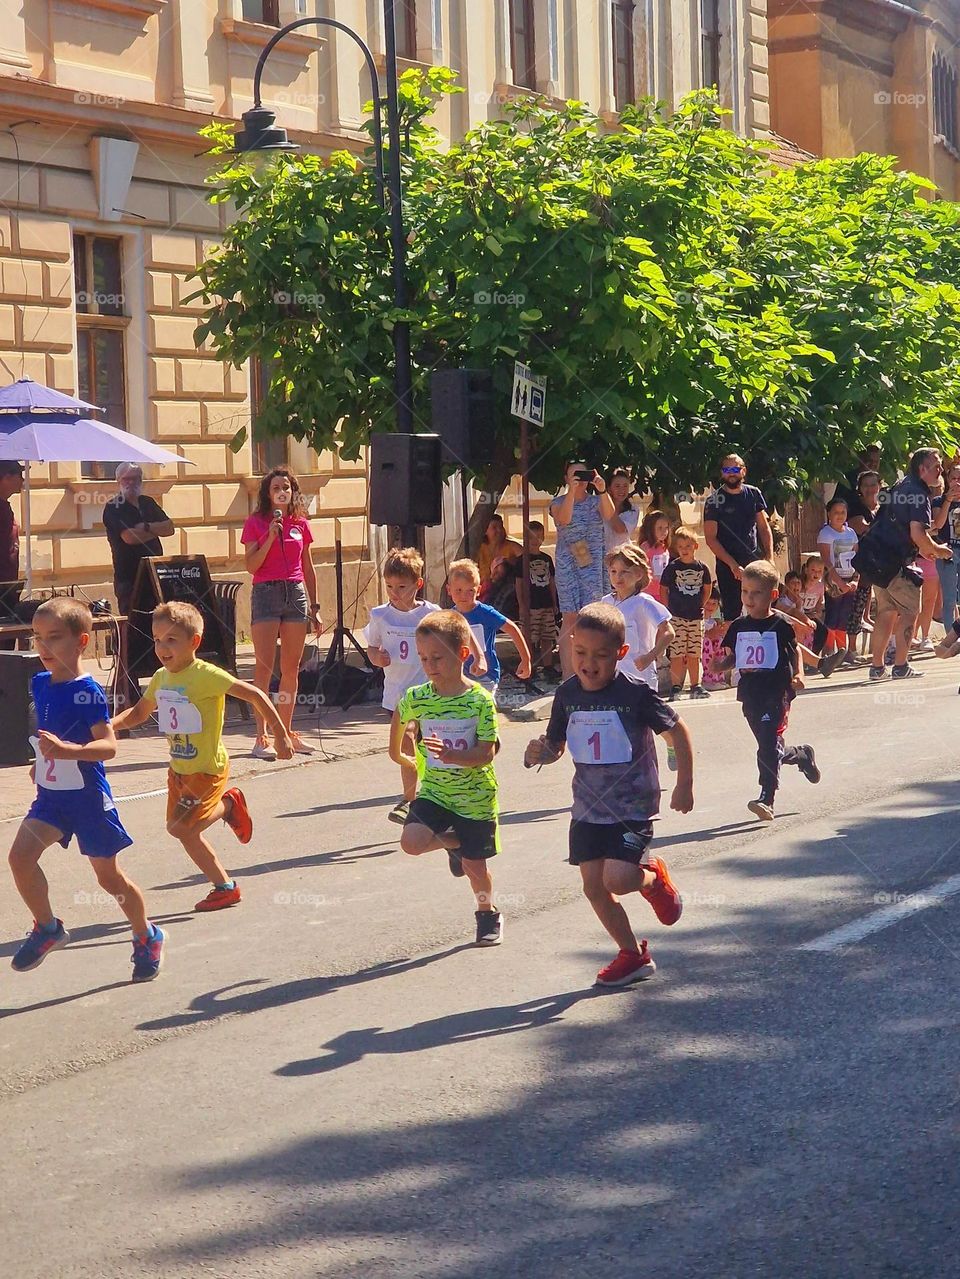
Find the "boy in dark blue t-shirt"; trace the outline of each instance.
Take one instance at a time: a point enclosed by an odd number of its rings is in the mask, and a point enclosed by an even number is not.
[[[447,588],[455,609],[464,616],[479,645],[486,654],[487,674],[477,680],[495,696],[500,679],[501,670],[495,642],[499,631],[504,631],[514,643],[520,658],[516,674],[519,680],[530,679],[532,671],[531,656],[524,635],[517,624],[495,609],[477,601],[480,584],[479,570],[474,560],[464,559],[453,562],[448,569]],[[473,660],[471,656],[464,665],[464,676],[475,679],[472,673]]]
[[[17,889],[34,916],[32,929],[12,959],[12,968],[23,973],[37,967],[51,951],[65,946],[71,937],[51,908],[47,881],[39,862],[44,851],[57,841],[65,848],[75,834],[81,851],[90,861],[102,889],[116,898],[133,929],[133,981],[151,981],[159,972],[165,934],[148,921],[142,891],[117,867],[117,854],[132,843],[119,818],[103,765],[116,754],[116,742],[103,689],[82,670],[81,661],[92,630],[92,616],[85,605],[74,599],[58,597],[42,603],[33,620],[34,643],[46,671],[33,677],[32,690],[38,718],[38,737],[33,740],[36,758],[31,772],[39,790],[16,835],[9,859]]]

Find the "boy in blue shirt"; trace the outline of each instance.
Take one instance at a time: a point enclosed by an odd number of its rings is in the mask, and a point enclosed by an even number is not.
[[[164,933],[148,921],[142,891],[117,867],[117,854],[133,842],[120,821],[104,769],[104,762],[115,757],[116,743],[103,688],[82,670],[81,660],[92,630],[91,611],[80,601],[59,596],[43,603],[33,617],[34,644],[46,670],[33,678],[32,691],[38,718],[38,738],[34,740],[36,759],[30,774],[38,787],[37,795],[15,837],[9,860],[17,889],[34,916],[32,931],[13,957],[12,968],[23,973],[37,967],[51,951],[67,945],[71,935],[51,909],[47,880],[39,864],[44,850],[58,842],[65,848],[75,834],[82,853],[89,859],[102,889],[116,898],[133,929],[133,982],[155,979],[161,965]]]
[[[496,649],[496,636],[499,631],[505,632],[513,642],[520,657],[516,674],[519,681],[531,678],[532,668],[530,652],[522,632],[517,624],[489,605],[478,603],[480,576],[477,564],[468,558],[452,562],[448,570],[447,589],[456,611],[463,615],[480,648],[486,654],[487,674],[479,679],[472,674],[473,660],[472,655],[465,663],[463,673],[467,679],[476,679],[496,697],[501,671]]]

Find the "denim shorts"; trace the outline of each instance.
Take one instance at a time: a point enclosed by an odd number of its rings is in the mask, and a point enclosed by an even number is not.
[[[254,624],[261,622],[293,622],[308,624],[308,598],[304,583],[279,580],[255,583],[252,588],[251,621]]]

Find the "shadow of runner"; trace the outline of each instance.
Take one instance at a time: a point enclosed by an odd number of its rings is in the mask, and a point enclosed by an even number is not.
[[[581,1000],[593,997],[601,992],[589,988],[518,1004],[489,1008],[451,1015],[386,1032],[380,1026],[348,1031],[322,1045],[330,1050],[327,1056],[292,1062],[274,1071],[275,1075],[291,1077],[324,1073],[355,1063],[372,1054],[401,1054],[511,1034],[561,1021],[565,1012]]]

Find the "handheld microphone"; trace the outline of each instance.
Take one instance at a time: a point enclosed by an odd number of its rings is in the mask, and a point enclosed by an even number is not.
[[[276,508],[273,512],[273,516],[274,520],[282,522],[283,516],[283,512],[280,508]]]

